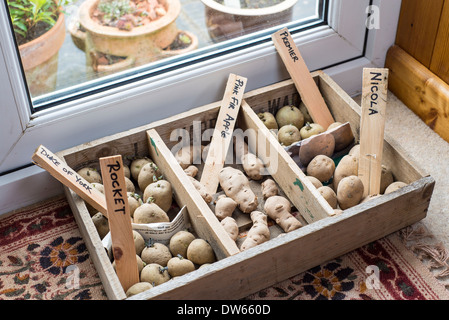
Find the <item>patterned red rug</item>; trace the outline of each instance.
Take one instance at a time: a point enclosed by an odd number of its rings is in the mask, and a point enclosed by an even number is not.
[[[62,196],[4,216],[0,221],[0,300],[103,300],[107,298],[66,199]],[[245,299],[290,300],[294,299],[309,300],[444,300],[449,299],[449,293],[445,287],[415,255],[412,251],[403,244],[403,234],[410,235],[409,231],[402,231],[364,246],[337,259],[330,261],[249,296]]]

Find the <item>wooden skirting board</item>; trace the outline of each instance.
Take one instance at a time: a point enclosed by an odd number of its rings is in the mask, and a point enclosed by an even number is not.
[[[432,72],[427,68],[398,46],[394,45],[388,50],[386,60],[385,67],[389,69],[389,89],[409,108],[416,114],[433,130],[437,133],[445,140],[449,142],[449,85]]]

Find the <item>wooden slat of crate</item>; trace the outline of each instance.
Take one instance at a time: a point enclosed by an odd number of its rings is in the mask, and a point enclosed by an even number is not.
[[[357,207],[349,208],[341,215],[324,219],[289,233],[282,237],[270,240],[254,248],[215,263],[209,267],[195,271],[182,277],[163,284],[145,292],[129,298],[132,299],[239,299],[264,288],[268,287],[320,264],[340,256],[361,246],[369,243],[420,220],[426,216],[427,208],[435,181],[430,177],[426,177],[406,187],[397,193],[374,199]]]

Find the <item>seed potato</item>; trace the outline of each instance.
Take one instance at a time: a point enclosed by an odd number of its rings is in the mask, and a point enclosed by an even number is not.
[[[146,157],[140,157],[142,158],[137,158],[132,161],[130,165],[130,173],[132,178],[136,181],[138,180],[138,176],[141,170],[144,165],[152,162],[152,160],[150,158]]]
[[[312,183],[317,189],[323,186],[322,182],[315,177],[313,176],[306,176]]]
[[[92,183],[102,183],[102,179],[100,174],[95,168],[89,167],[85,167],[76,172],[78,173],[77,174],[84,178],[87,182]]]
[[[142,260],[140,256],[136,254],[136,259],[138,270],[139,275],[140,273],[143,269],[145,265],[145,264]],[[112,266],[115,271],[116,269],[116,262],[115,260],[112,262]]]
[[[355,175],[343,178],[338,185],[337,194],[337,198],[339,206],[342,210],[344,210],[359,204],[363,197],[364,189],[363,183],[359,177]]]
[[[172,258],[172,254],[167,246],[161,243],[152,243],[151,245],[147,246],[142,250],[141,255],[142,261],[147,264],[156,263],[164,267],[167,266],[168,261]]]
[[[348,154],[342,158],[335,169],[334,175],[333,178],[333,188],[334,190],[338,190],[338,185],[343,178],[354,175],[355,176],[359,175],[358,174],[358,158],[357,156]]]
[[[300,129],[300,133],[301,139],[306,139],[318,134],[325,132],[325,130],[320,124],[316,123],[308,123],[308,122],[301,128]]]
[[[278,125],[276,120],[273,114],[269,112],[263,112],[258,114],[259,119],[261,120],[268,129],[278,129]]]
[[[152,284],[155,286],[159,285],[166,282],[170,280],[170,276],[167,270],[167,268],[155,263],[150,263],[152,264],[147,264],[142,270],[140,276],[140,281],[143,282],[147,282]]]
[[[382,165],[381,168],[381,175],[380,190],[380,194],[384,194],[387,187],[394,182],[394,178],[391,170],[384,165]]]
[[[147,186],[152,183],[157,181],[159,176],[158,173],[158,169],[156,165],[152,162],[146,164],[142,167],[140,171],[137,179],[137,183],[141,191],[144,191]]]
[[[209,243],[208,243],[203,239],[198,238],[198,239],[193,240],[190,244],[187,249],[187,259],[191,261],[196,264],[201,265],[207,263],[211,263],[217,261],[213,250]]]
[[[187,273],[191,272],[195,270],[195,266],[193,262],[180,256],[177,256],[170,259],[167,264],[168,272],[169,273],[171,277],[181,276]]]
[[[100,239],[103,239],[109,232],[109,223],[107,219],[101,212],[98,212],[92,216],[92,219],[98,233],[100,237]]]
[[[183,257],[187,257],[187,249],[190,244],[196,237],[191,233],[187,231],[183,230],[182,230],[180,231],[179,231],[170,238],[169,245],[170,252],[171,252],[173,256],[177,256],[180,255]]]
[[[350,150],[348,154],[351,155],[353,155],[358,158],[360,155],[360,144],[357,144],[353,146]]]
[[[292,124],[288,124],[281,127],[278,132],[278,140],[282,145],[287,146],[288,146],[301,140],[301,136],[298,128]]]
[[[327,186],[323,186],[319,188],[318,189],[319,194],[320,193],[333,209],[337,209],[338,204],[337,197],[337,196],[334,190],[331,188]]]
[[[281,128],[286,125],[294,125],[299,130],[303,127],[304,123],[304,116],[300,110],[296,107],[292,105],[288,105],[290,106],[285,106],[278,110],[275,117],[279,128]]]
[[[388,194],[393,192],[403,187],[407,186],[407,184],[401,181],[397,181],[395,182],[394,182],[387,187],[384,193],[384,194]]]
[[[138,232],[134,230],[132,230],[134,243],[135,245],[136,254],[140,255],[142,251],[145,247],[145,241],[142,235]]]
[[[124,179],[125,179],[126,188],[127,192],[134,192],[136,191],[134,183],[128,178],[125,175]]]
[[[130,287],[126,292],[126,296],[129,297],[153,288],[152,284],[148,282],[138,282]]]
[[[150,197],[153,199],[152,201],[157,204],[160,208],[166,212],[168,212],[171,207],[173,200],[173,193],[171,184],[166,180],[162,179],[155,182],[150,183],[144,190],[143,198],[143,202],[147,202]]]
[[[134,213],[137,208],[143,204],[141,197],[136,193],[130,192],[128,192],[127,195],[128,200],[128,204],[130,211],[131,218],[132,217],[134,217]]]
[[[322,183],[330,180],[334,173],[335,168],[335,164],[333,160],[329,157],[324,155],[318,155],[311,161],[307,167],[307,175],[312,176],[318,179]]]
[[[159,207],[156,203],[145,203],[140,206],[134,211],[134,223],[141,224],[155,223],[162,222],[171,222],[166,212]]]
[[[299,109],[302,113],[304,117],[304,122],[307,123],[307,122],[312,123],[313,121],[312,117],[311,117],[307,108],[303,101],[301,101],[299,108]]]

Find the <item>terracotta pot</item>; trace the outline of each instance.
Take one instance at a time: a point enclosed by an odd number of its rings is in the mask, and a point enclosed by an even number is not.
[[[35,96],[53,91],[56,87],[58,63],[58,53],[65,39],[65,19],[64,14],[61,13],[54,26],[44,34],[37,38],[29,42],[19,46],[19,50],[29,89],[32,96]]]
[[[198,37],[192,33],[187,31],[181,31],[184,33],[191,39],[191,44],[187,47],[182,49],[174,50],[163,50],[161,53],[162,58],[174,56],[190,52],[198,48],[199,40],[198,42]]]
[[[254,9],[228,7],[213,0],[201,0],[206,7],[205,13],[206,15],[206,23],[209,35],[214,42],[221,41],[245,35],[271,27],[291,21],[293,12],[293,7],[297,2],[297,0],[286,0],[279,4],[269,7]]]
[[[85,46],[86,56],[89,64],[92,51],[120,57],[132,57],[136,66],[153,61],[157,59],[157,55],[174,40],[178,32],[175,21],[179,15],[181,8],[180,0],[166,0],[167,14],[159,19],[152,22],[144,26],[136,27],[129,31],[121,30],[115,27],[103,26],[94,21],[91,17],[91,13],[95,10],[99,0],[87,0],[79,7],[79,21],[81,25],[86,31],[86,41]]]

